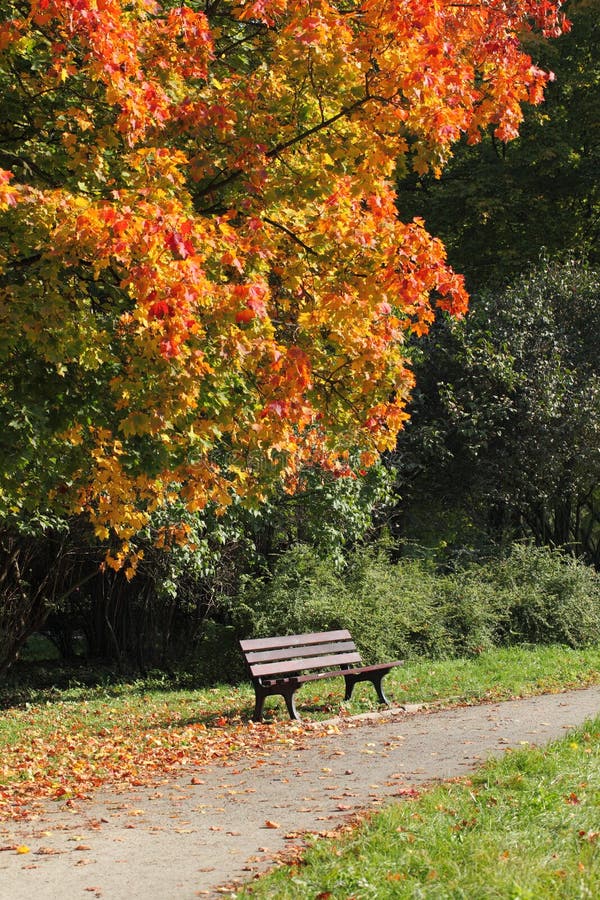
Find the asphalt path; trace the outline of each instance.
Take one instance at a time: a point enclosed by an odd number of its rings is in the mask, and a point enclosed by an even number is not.
[[[105,790],[71,807],[51,803],[31,820],[0,823],[0,900],[77,900],[94,897],[104,900],[186,900],[227,895],[239,883],[270,867],[279,854],[302,843],[303,832],[330,832],[357,814],[403,798],[424,784],[468,774],[488,757],[501,755],[509,748],[545,744],[600,713],[600,687],[504,702],[442,710],[408,709],[324,723],[297,739],[293,746],[266,751],[262,757],[247,757],[188,770],[178,778],[148,787]],[[18,854],[14,847],[28,845],[30,853]]]

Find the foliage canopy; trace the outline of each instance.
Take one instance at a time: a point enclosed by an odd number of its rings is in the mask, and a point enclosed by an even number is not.
[[[523,102],[539,103],[547,77],[521,48],[519,36],[535,27],[554,36],[566,27],[556,4],[543,0],[471,3],[385,0],[268,0],[162,3],[151,0],[4,0],[0,5],[0,291],[0,397],[3,468],[0,484],[0,515],[87,512],[100,539],[116,536],[123,544],[110,561],[116,568],[128,557],[129,543],[155,509],[177,494],[192,512],[212,505],[221,510],[238,497],[256,503],[275,482],[292,491],[307,464],[349,475],[349,450],[356,449],[363,467],[396,442],[412,381],[403,344],[406,333],[427,331],[436,305],[460,315],[467,305],[463,282],[446,264],[443,246],[426,232],[420,219],[403,224],[396,213],[393,179],[398,168],[438,172],[460,134],[475,142],[490,124],[501,141],[516,136]]]
[[[476,147],[463,140],[457,146],[439,181],[430,174],[413,174],[398,184],[398,204],[401,216],[421,215],[431,231],[443,239],[451,264],[465,275],[468,288],[476,292],[487,286],[500,286],[536,264],[543,249],[551,254],[573,251],[597,263],[600,240],[600,116],[600,0],[569,0],[565,7],[573,28],[553,41],[542,40],[536,35],[528,35],[524,43],[537,64],[554,72],[555,78],[545,91],[545,103],[526,108],[518,139],[507,144],[488,132]]]

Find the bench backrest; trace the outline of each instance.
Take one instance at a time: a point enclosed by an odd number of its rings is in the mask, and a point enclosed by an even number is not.
[[[244,640],[240,641],[240,645],[253,678],[274,677],[282,677],[304,671],[362,664],[362,660],[348,630],[335,631]]]

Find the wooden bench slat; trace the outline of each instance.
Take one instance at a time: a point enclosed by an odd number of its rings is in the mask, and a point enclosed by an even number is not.
[[[336,676],[347,676],[362,675],[365,673],[374,673],[382,671],[386,672],[396,666],[403,665],[403,661],[394,661],[396,662],[385,663],[368,666],[338,670],[331,670],[323,672],[314,672],[297,675],[293,675],[288,678],[282,678],[266,679],[262,682],[267,686],[274,686],[278,684],[295,683],[299,685],[303,683]]]
[[[357,674],[358,672],[362,673],[377,672],[387,668],[387,670],[404,664],[404,660],[394,661],[384,663],[380,663],[366,666],[362,666],[354,672],[351,671],[347,673],[345,671],[340,674]]]
[[[297,665],[294,665],[294,660],[272,663],[261,663],[250,666],[253,677],[259,677],[280,674],[287,674],[304,670],[357,663],[361,664],[361,658],[359,652],[350,652],[352,653],[333,654],[326,656],[321,656],[305,658],[296,661]]]
[[[247,652],[246,657],[249,664],[254,665],[261,662],[275,662],[281,660],[293,660],[305,657],[313,656],[317,653],[327,655],[332,653],[353,652],[358,652],[354,641],[341,641],[339,642],[327,643],[275,650],[267,650]]]
[[[350,633],[347,629],[343,630],[296,635],[279,636],[267,638],[251,639],[240,640],[240,645],[245,654],[249,651],[273,649],[302,646],[340,640],[352,640]]]

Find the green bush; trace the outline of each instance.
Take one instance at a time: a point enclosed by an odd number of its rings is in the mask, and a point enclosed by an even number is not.
[[[510,644],[521,643],[564,644],[575,648],[600,643],[600,576],[593,568],[567,554],[544,547],[516,544],[506,559],[489,563],[481,567],[477,573],[478,579],[491,585],[504,606],[505,620],[499,623],[498,642]]]
[[[429,563],[412,560],[393,565],[384,551],[361,550],[351,555],[343,572],[336,572],[330,562],[317,558],[311,548],[298,546],[281,557],[270,579],[248,581],[236,614],[243,615],[246,634],[262,635],[349,628],[367,662],[418,655],[441,657],[448,655],[449,639],[440,609],[437,579]]]
[[[516,544],[508,557],[471,565],[447,575],[436,572],[431,562],[412,559],[391,560],[386,550],[360,549],[348,558],[345,568],[339,572],[330,560],[318,558],[312,548],[299,545],[280,557],[271,576],[246,581],[232,611],[237,632],[256,636],[349,628],[367,662],[421,656],[439,658],[477,654],[493,646],[524,643],[565,644],[575,648],[600,642],[600,577],[593,569],[559,551]]]

